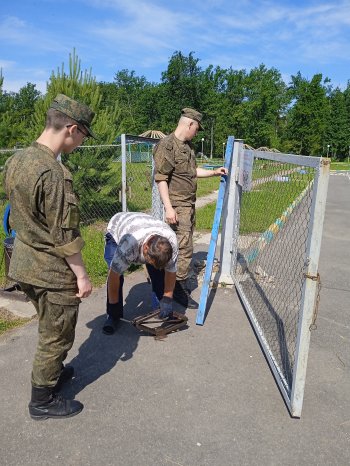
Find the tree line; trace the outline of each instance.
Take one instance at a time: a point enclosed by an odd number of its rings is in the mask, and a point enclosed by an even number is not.
[[[182,107],[193,107],[203,112],[205,131],[198,134],[194,142],[197,151],[203,150],[205,155],[222,156],[227,136],[232,135],[255,148],[262,147],[275,148],[282,152],[319,156],[328,155],[342,160],[350,154],[350,80],[345,90],[333,86],[329,78],[317,73],[310,79],[302,76],[300,72],[292,76],[289,83],[285,83],[279,71],[261,64],[250,71],[209,66],[203,69],[192,51],[186,56],[180,51],[174,52],[158,83],[148,81],[144,76],[137,76],[133,70],[123,69],[116,71],[113,82],[97,82],[90,69],[82,71],[80,60],[74,49],[69,56],[67,71],[64,64],[49,76],[45,95],[40,93],[30,81],[17,92],[3,92],[3,76],[0,72],[0,148],[10,148],[29,145],[40,133],[44,125],[46,111],[54,96],[59,93],[64,93],[89,105],[96,113],[93,126],[101,144],[111,144],[121,133],[140,134],[150,129],[170,133],[176,126]]]

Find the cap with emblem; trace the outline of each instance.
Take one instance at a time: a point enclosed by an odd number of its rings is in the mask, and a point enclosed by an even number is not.
[[[95,114],[87,105],[78,102],[63,94],[58,94],[53,101],[49,107],[52,108],[68,116],[74,120],[79,124],[85,128],[88,134],[92,137],[96,139],[95,135],[91,129],[90,126]]]
[[[181,116],[183,116],[189,118],[198,122],[199,126],[199,130],[204,130],[204,128],[201,123],[202,119],[202,114],[194,109],[190,108],[183,108],[181,111]]]

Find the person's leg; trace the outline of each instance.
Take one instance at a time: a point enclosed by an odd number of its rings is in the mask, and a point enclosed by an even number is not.
[[[177,268],[177,274],[174,292],[174,300],[185,307],[193,309],[197,308],[198,304],[191,298],[187,283],[188,276],[193,253],[193,239],[194,217],[194,208],[190,207],[175,207],[178,217],[178,222],[176,226],[172,226],[176,234],[179,250]]]
[[[123,317],[123,292],[124,276],[120,275],[119,289],[118,298],[118,303],[114,304],[110,304],[108,297],[108,282],[107,285],[107,312],[108,316],[115,320],[117,324],[118,320]]]
[[[63,364],[69,350],[73,346],[80,299],[76,297],[74,290],[67,291],[61,290],[54,292],[26,284],[21,284],[22,289],[32,301],[36,308],[38,316],[38,332],[39,336],[36,353],[34,359],[31,379],[32,385],[32,394],[29,406],[29,413],[33,419],[39,419],[69,417],[77,414],[83,409],[83,405],[75,400],[67,400],[55,394],[56,386],[62,372]]]
[[[119,294],[118,303],[114,304],[109,303],[108,294],[108,282],[106,288],[106,308],[107,318],[102,329],[104,333],[109,335],[113,334],[119,322],[121,317],[123,317],[123,288],[124,278],[122,275],[120,278]],[[108,232],[105,236],[105,243],[104,258],[107,264],[108,268],[110,267],[117,245],[112,236]]]
[[[159,270],[154,267],[150,264],[145,264],[151,281],[152,287],[152,310],[156,310],[159,309],[159,302],[162,298],[164,293],[164,278],[165,274],[164,270]]]
[[[38,297],[39,311],[38,315],[39,323],[39,337],[38,344],[33,366],[32,379],[33,386],[46,386],[55,387],[61,373],[63,362],[72,346],[75,338],[75,329],[77,321],[80,299],[76,297],[74,290],[59,290],[55,291],[49,290],[34,288]]]
[[[104,258],[107,264],[108,268],[110,267],[117,245],[112,236],[110,233],[106,233],[105,238]]]

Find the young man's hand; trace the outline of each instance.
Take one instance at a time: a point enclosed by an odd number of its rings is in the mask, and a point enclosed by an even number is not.
[[[165,210],[166,222],[170,224],[176,224],[178,221],[178,219],[176,211],[171,207],[170,207]]]
[[[160,300],[160,308],[159,317],[162,318],[166,318],[171,316],[172,315],[173,305],[173,299],[165,296]]]
[[[78,293],[75,295],[80,298],[86,298],[90,295],[92,290],[92,286],[89,278],[86,274],[86,276],[78,277],[77,279]]]
[[[221,168],[218,168],[214,171],[215,175],[219,176],[223,175],[227,175],[228,171],[228,169],[224,167],[219,167]]]

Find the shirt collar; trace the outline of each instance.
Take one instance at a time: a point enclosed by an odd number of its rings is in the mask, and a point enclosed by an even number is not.
[[[31,145],[36,148],[38,148],[45,152],[56,160],[56,156],[52,150],[48,147],[35,141],[31,144]]]

